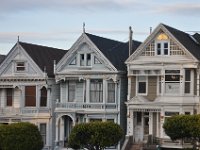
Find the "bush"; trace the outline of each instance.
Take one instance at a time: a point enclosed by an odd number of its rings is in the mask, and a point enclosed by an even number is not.
[[[98,150],[103,149],[107,147],[116,145],[123,136],[123,131],[119,125],[111,122],[92,122],[88,123],[84,123],[76,125],[72,130],[72,131],[69,137],[68,146],[75,149],[86,148],[92,150]]]
[[[0,128],[0,149],[3,150],[40,150],[44,147],[43,146],[42,138],[38,129],[37,126],[34,125],[30,123],[12,123],[14,124],[6,125],[1,125]]]

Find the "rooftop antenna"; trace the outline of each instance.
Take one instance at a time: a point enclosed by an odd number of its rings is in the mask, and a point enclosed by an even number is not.
[[[150,27],[150,35],[152,32],[152,27]]]
[[[85,33],[85,22],[83,22],[83,33]]]
[[[132,53],[133,49],[133,45],[132,36],[133,32],[131,26],[129,28],[129,57]]]

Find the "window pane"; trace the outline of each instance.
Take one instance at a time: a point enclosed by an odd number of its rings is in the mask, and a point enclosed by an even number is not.
[[[165,81],[180,81],[180,75],[165,75]]]
[[[190,81],[191,79],[191,73],[190,72],[192,71],[189,70],[185,70],[185,81]]]
[[[185,93],[190,93],[190,82],[185,82]]]
[[[91,54],[87,54],[87,66],[91,66]]]
[[[84,66],[84,54],[81,54],[80,57],[80,65],[83,66]]]
[[[90,102],[102,102],[103,100],[103,84],[102,80],[91,80],[90,87]]]
[[[164,55],[168,55],[168,43],[164,43]]]
[[[25,63],[23,62],[17,62],[16,66],[16,70],[19,71],[24,71],[25,69]]]
[[[75,82],[71,81],[69,81],[68,94],[68,100],[69,102],[73,102],[75,99],[75,91],[76,85],[75,87]]]
[[[138,86],[139,84],[138,93],[146,93],[146,82],[139,82]]]
[[[36,106],[36,87],[34,86],[26,86],[25,89],[25,106]]]
[[[161,44],[159,43],[157,43],[157,55],[161,55]]]
[[[6,88],[7,101],[7,106],[12,106],[13,96],[13,89],[12,88],[8,88],[7,90]]]
[[[44,86],[41,90],[40,104],[40,106],[44,107],[47,106],[47,91],[45,87]]]
[[[108,83],[108,103],[114,103],[115,101],[115,84],[113,83]]]
[[[47,124],[44,123],[40,124],[40,134],[41,134],[44,145],[46,144],[46,125]]]

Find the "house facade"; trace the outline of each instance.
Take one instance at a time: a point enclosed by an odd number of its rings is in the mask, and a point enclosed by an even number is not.
[[[177,148],[183,147],[179,141],[173,142],[170,139],[165,133],[162,127],[165,120],[172,115],[181,114],[195,114],[199,112],[199,73],[200,75],[199,67],[200,53],[198,52],[200,49],[200,35],[198,34],[190,35],[184,32],[171,27],[164,24],[160,24],[126,61],[128,72],[128,93],[126,105],[127,105],[127,136],[130,137],[133,143],[147,143],[155,140],[159,143],[161,147],[166,147]]]
[[[56,86],[53,71],[53,60],[59,61],[66,52],[67,51],[32,44],[20,42],[18,41],[5,58],[0,67],[0,123],[7,124],[18,122],[29,122],[37,125],[39,129],[43,139],[44,145],[44,149],[51,149],[53,141],[52,136],[53,136],[52,127],[52,118],[53,114],[52,109],[53,100],[59,97],[59,86]]]
[[[125,102],[127,94],[127,86],[126,67],[124,62],[128,57],[129,50],[128,49],[128,43],[125,43],[108,39],[87,33],[84,32],[73,45],[66,54],[56,66],[55,75],[56,83],[60,85],[60,99],[57,99],[55,107],[55,116],[56,120],[55,133],[55,140],[57,144],[62,150],[66,146],[66,142],[73,126],[78,123],[94,121],[111,121],[117,123],[126,131],[126,111]],[[112,149],[120,149],[120,144],[117,145],[110,148]],[[135,47],[139,45],[136,41]]]

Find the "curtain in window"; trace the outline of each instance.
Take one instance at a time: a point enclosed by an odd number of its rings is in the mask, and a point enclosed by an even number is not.
[[[108,103],[114,103],[115,101],[115,83],[108,83],[108,101],[107,99]]]
[[[36,106],[36,86],[26,86],[25,89],[25,106]]]
[[[91,80],[90,87],[90,102],[98,103],[99,102],[103,102],[103,84],[102,80]]]
[[[10,88],[6,89],[7,105],[8,106],[12,106],[13,100],[13,89],[11,88]]]
[[[75,99],[75,90],[76,86],[74,85],[76,85],[74,81],[69,81],[68,84],[68,100],[69,102],[73,102]]]

